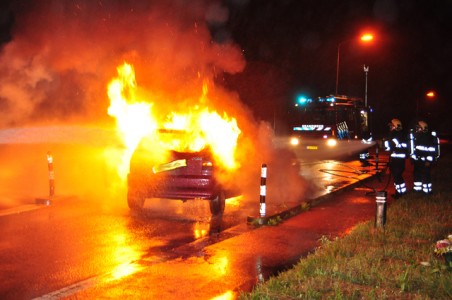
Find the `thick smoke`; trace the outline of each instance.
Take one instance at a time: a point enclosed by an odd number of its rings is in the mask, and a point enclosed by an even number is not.
[[[0,58],[2,68],[0,72],[0,94],[2,114],[1,127],[48,120],[98,120],[106,117],[108,102],[106,91],[107,84],[116,74],[116,67],[125,60],[135,66],[138,82],[151,91],[159,91],[154,95],[157,101],[171,103],[193,96],[194,86],[199,83],[199,76],[212,79],[223,72],[235,73],[241,71],[245,64],[239,48],[229,41],[214,43],[209,31],[209,22],[217,26],[227,21],[227,10],[219,2],[211,1],[86,1],[19,1],[14,7],[16,13],[11,42],[3,46]]]
[[[72,124],[113,124],[114,120],[106,114],[109,104],[106,89],[109,81],[116,76],[116,67],[126,61],[134,66],[138,85],[142,96],[148,99],[163,116],[170,111],[182,111],[187,107],[198,104],[204,82],[209,82],[208,101],[207,105],[236,118],[242,131],[239,147],[238,158],[242,166],[241,171],[223,180],[240,182],[242,188],[258,195],[261,162],[267,162],[274,166],[272,172],[281,174],[273,182],[286,185],[284,191],[294,197],[299,197],[303,191],[303,185],[297,173],[292,177],[290,167],[293,157],[276,153],[271,143],[272,134],[267,125],[255,121],[235,93],[223,89],[219,83],[224,73],[233,74],[244,70],[245,62],[240,49],[230,38],[224,25],[228,19],[228,10],[218,1],[201,0],[123,1],[75,1],[56,0],[52,1],[14,1],[15,22],[12,31],[12,40],[1,48],[0,57],[0,108],[3,117],[0,121],[0,128],[22,127],[40,124],[65,125]],[[86,178],[88,170],[80,170],[78,176],[85,178],[85,182],[94,182]],[[80,182],[73,190],[81,189]]]

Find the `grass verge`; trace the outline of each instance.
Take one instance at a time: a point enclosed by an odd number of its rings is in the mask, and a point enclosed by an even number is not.
[[[384,229],[375,228],[373,220],[359,225],[346,237],[333,240],[322,238],[320,247],[303,259],[290,270],[271,278],[264,283],[258,284],[252,292],[241,294],[238,299],[452,299],[452,265],[447,266],[444,258],[435,254],[433,250],[436,241],[445,238],[448,234],[452,234],[452,188],[450,178],[452,174],[452,156],[442,158],[433,170],[434,195],[426,197],[420,195],[410,194],[392,203],[387,210],[387,220]]]

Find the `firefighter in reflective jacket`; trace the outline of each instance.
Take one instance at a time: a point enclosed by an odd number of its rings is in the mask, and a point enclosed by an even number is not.
[[[432,163],[438,159],[440,155],[440,146],[439,139],[434,131],[430,132],[427,123],[424,121],[419,121],[416,125],[415,130],[410,132],[410,156],[414,162],[414,172],[413,174],[414,184],[413,188],[415,192],[422,192],[427,195],[432,193],[431,170]]]
[[[405,163],[407,158],[408,150],[408,145],[407,136],[403,133],[401,120],[396,119],[392,119],[388,125],[390,130],[390,134],[388,140],[384,141],[385,150],[390,152],[390,156],[389,167],[391,173],[393,177],[395,189],[396,193],[391,196],[396,199],[406,194],[407,190],[405,182],[403,177],[403,173],[405,169]]]

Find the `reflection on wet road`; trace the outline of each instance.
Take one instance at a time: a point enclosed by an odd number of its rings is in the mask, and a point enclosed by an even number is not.
[[[108,178],[108,167],[97,164],[98,156],[91,156],[86,162],[72,150],[69,156],[57,159],[58,166],[56,174],[57,195],[50,206],[34,205],[35,196],[47,193],[47,178],[45,160],[43,164],[44,172],[38,171],[37,162],[41,163],[40,157],[29,156],[23,163],[34,168],[11,168],[20,178],[27,178],[29,170],[41,175],[39,179],[30,178],[30,183],[36,189],[20,190],[16,202],[8,203],[7,210],[0,211],[0,258],[0,294],[2,299],[27,299],[44,296],[48,299],[71,298],[115,298],[119,297],[173,299],[175,295],[182,295],[187,299],[234,299],[241,290],[248,290],[258,282],[294,263],[300,256],[299,248],[278,235],[277,228],[265,230],[256,229],[246,223],[246,217],[259,209],[258,185],[255,198],[246,200],[243,196],[227,199],[225,213],[221,218],[212,218],[208,202],[204,200],[191,200],[186,202],[147,198],[143,214],[133,214],[126,206],[124,190],[112,185]],[[311,182],[316,183],[318,195],[325,194],[366,176],[369,169],[360,167],[358,162],[321,161],[301,164],[300,173]],[[87,182],[70,182],[72,177],[83,178],[84,166],[94,164],[95,175],[85,176]],[[305,235],[305,241],[297,241],[310,247],[312,241],[316,241],[320,233],[312,232]],[[296,235],[301,230],[295,227],[288,228],[286,235]],[[355,197],[354,201],[367,205],[369,200]],[[3,154],[11,155],[17,152],[3,149]],[[7,179],[9,174],[4,169],[0,175]],[[88,149],[82,149],[87,153],[95,153]],[[59,173],[63,170],[67,171],[65,175]],[[5,196],[6,187],[1,191]]]
[[[354,160],[345,162],[334,160],[323,160],[325,161],[307,162],[301,162],[300,171],[301,175],[316,184],[317,192],[314,197],[315,198],[337,190],[349,185],[357,181],[361,181],[376,173],[382,169],[385,166],[381,163],[377,170],[375,165],[363,167],[358,160]]]

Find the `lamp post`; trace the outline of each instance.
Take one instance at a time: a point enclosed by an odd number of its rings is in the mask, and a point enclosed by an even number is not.
[[[352,41],[356,40],[354,39],[351,39],[340,42],[338,45],[337,52],[337,57],[336,76],[336,83],[335,94],[338,95],[338,89],[339,77],[340,57],[340,49],[342,44]],[[373,35],[368,33],[363,35],[360,38],[361,41],[365,43],[369,42],[373,40]]]
[[[368,76],[369,66],[364,65],[363,68],[363,69],[365,73],[365,107],[367,107],[367,80]]]

